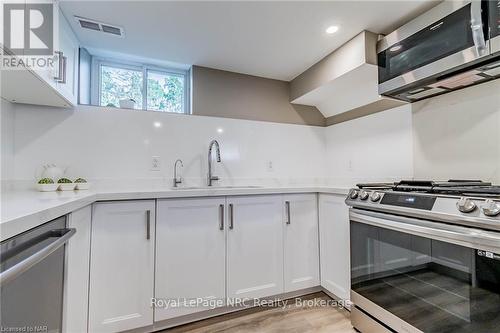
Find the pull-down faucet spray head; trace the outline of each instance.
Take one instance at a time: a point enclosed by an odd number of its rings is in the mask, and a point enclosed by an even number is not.
[[[216,160],[217,162],[221,162],[220,152],[220,148],[219,144],[217,140],[212,140],[209,146],[209,155],[211,156],[212,149],[215,144],[216,152]]]

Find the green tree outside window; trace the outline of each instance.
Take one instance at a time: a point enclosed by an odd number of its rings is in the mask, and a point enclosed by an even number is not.
[[[132,69],[117,67],[110,65],[100,65],[101,82],[100,91],[100,105],[105,106],[120,107],[119,101],[123,99],[131,99],[135,100],[135,109],[143,109],[143,99],[146,99],[145,109],[149,110],[180,113],[185,113],[185,79],[183,75],[170,74],[165,72],[147,70],[146,93],[143,92],[143,75],[144,71],[136,69]]]

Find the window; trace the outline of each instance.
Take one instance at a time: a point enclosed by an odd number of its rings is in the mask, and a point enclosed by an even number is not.
[[[134,108],[138,109],[142,109],[142,88],[143,84],[142,71],[138,70],[101,65],[100,68],[100,106],[109,106],[120,107],[120,100],[129,98],[135,100]]]
[[[93,85],[95,103],[101,106],[124,107],[142,110],[148,110],[179,113],[189,113],[188,97],[188,75],[187,71],[176,70],[138,64],[116,62],[99,59],[94,59],[94,72],[97,77]],[[126,100],[132,100],[132,102]]]

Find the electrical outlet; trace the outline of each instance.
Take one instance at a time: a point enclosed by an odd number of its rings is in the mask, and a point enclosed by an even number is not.
[[[160,171],[161,167],[160,158],[160,156],[152,156],[151,163],[151,170],[154,171]]]
[[[273,162],[272,161],[268,161],[267,164],[267,171],[269,172],[273,172],[274,170]]]

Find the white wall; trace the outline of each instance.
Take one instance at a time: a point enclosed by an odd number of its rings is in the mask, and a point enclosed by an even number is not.
[[[425,179],[423,178],[446,179],[450,178],[461,179],[480,179],[500,184],[500,79],[419,102],[413,105],[414,166],[415,178]]]
[[[216,139],[220,141],[222,164],[215,163],[215,173],[226,183],[265,183],[277,184],[321,182],[325,172],[325,147],[324,128],[318,127],[272,123],[211,117],[178,115],[156,112],[142,112],[104,108],[79,106],[75,111],[24,105],[16,105],[14,143],[14,179],[32,181],[44,163],[54,163],[61,166],[69,166],[68,175],[72,177],[82,176],[91,179],[123,184],[140,180],[149,184],[153,178],[158,186],[170,185],[175,160],[180,157],[184,162],[183,174],[190,183],[199,184],[205,181],[207,166],[207,150],[210,140]],[[161,171],[151,171],[151,156],[161,156]],[[273,170],[268,170],[269,161],[273,166]]]
[[[211,117],[177,115],[154,112],[142,112],[80,106],[75,111],[14,104],[1,102],[2,180],[23,180],[31,183],[43,164],[52,163],[69,167],[69,177],[83,176],[91,179],[123,184],[138,180],[145,184],[170,185],[173,160],[182,157],[185,166],[183,172],[189,184],[201,184],[205,178],[208,141],[216,137],[221,143],[223,164],[215,164],[215,173],[221,177],[224,183],[293,184],[311,184],[326,181],[335,186],[351,186],[357,182],[394,181],[403,178],[427,179],[478,178],[500,184],[500,79],[406,106],[400,107],[325,128]],[[160,172],[150,171],[150,164],[152,155],[161,156],[162,168]],[[273,171],[268,170],[268,161],[273,161]],[[155,122],[161,123],[161,128],[154,127]]]
[[[327,152],[327,177],[330,184],[351,186],[360,182],[378,182],[412,178],[413,172],[412,118],[411,107],[407,105],[338,124],[326,128]]]
[[[15,114],[14,109],[14,105],[4,99],[0,98],[0,113],[1,147],[0,145],[1,153],[1,165],[0,180],[12,179],[14,175],[13,173],[14,169],[14,120]]]
[[[405,178],[446,180],[451,178],[458,179],[480,179],[500,184],[500,79],[419,102],[339,124],[326,128],[327,148],[327,176],[333,184],[347,183],[351,185],[357,182],[376,181],[391,181]]]

